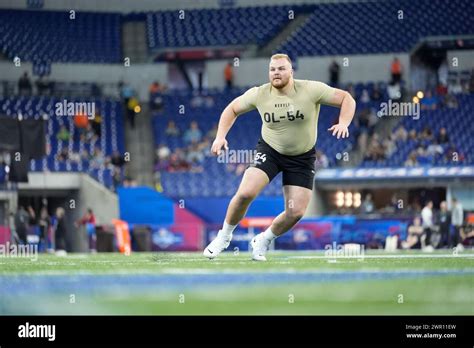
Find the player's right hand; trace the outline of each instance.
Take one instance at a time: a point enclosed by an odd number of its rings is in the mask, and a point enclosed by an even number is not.
[[[228,143],[226,139],[224,138],[216,138],[213,143],[211,149],[211,154],[216,156],[220,155],[223,147],[226,149],[224,150],[228,150]]]

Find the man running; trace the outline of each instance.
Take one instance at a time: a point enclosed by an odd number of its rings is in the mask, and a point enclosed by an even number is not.
[[[269,68],[269,83],[250,89],[232,101],[224,110],[220,118],[217,134],[211,149],[212,154],[219,156],[223,148],[228,150],[227,134],[238,116],[254,109],[259,111],[262,121],[261,137],[256,147],[257,152],[253,162],[245,172],[239,188],[229,204],[223,226],[216,237],[205,249],[203,254],[210,259],[214,258],[229,246],[233,232],[245,214],[250,204],[268,183],[282,170],[283,174],[282,180],[285,202],[285,210],[273,220],[271,226],[251,240],[252,259],[258,261],[266,261],[265,255],[271,242],[276,238],[291,229],[303,216],[311,198],[314,176],[315,146],[317,134],[317,125],[321,103],[340,108],[339,123],[328,129],[337,139],[349,137],[348,127],[354,115],[356,103],[348,92],[331,87],[321,82],[315,81],[294,79],[291,59],[286,54],[276,54],[271,57]]]

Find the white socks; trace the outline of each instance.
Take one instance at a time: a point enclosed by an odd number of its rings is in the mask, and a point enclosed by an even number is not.
[[[237,226],[238,225],[231,225],[227,224],[225,220],[224,221],[223,226],[220,232],[219,233],[223,238],[228,240],[232,238],[233,231],[234,231]]]
[[[277,235],[273,234],[272,230],[271,232],[271,227],[268,227],[263,233],[263,235],[266,240],[271,242],[272,241],[278,237]]]
[[[230,225],[225,221],[224,221],[222,229],[219,231],[219,235],[225,239],[228,240],[232,239],[232,235],[234,230],[236,229],[237,225]],[[278,236],[274,234],[271,230],[271,227],[268,227],[263,233],[264,238],[268,241],[271,242],[278,237]]]

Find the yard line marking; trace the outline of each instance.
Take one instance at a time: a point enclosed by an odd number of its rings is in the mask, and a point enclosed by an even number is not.
[[[294,259],[354,259],[389,259],[418,258],[474,258],[474,254],[457,255],[451,254],[418,254],[408,255],[410,254],[396,255],[391,254],[389,255],[368,255],[346,256],[334,256],[336,257],[321,255],[314,255],[292,256],[288,256],[285,258]]]

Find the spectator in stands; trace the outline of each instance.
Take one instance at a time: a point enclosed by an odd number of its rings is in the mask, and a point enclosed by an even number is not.
[[[189,147],[186,158],[187,162],[192,163],[202,163],[204,160],[204,154],[200,151],[198,146],[199,146],[197,142],[192,142],[192,143]]]
[[[90,164],[92,168],[102,168],[106,163],[106,159],[100,147],[98,146],[96,146],[93,153],[91,162]]]
[[[409,140],[413,141],[417,141],[418,139],[418,135],[416,131],[416,130],[413,129],[409,131],[408,136]]]
[[[211,108],[214,107],[215,104],[214,99],[211,95],[209,95],[204,98],[204,103],[207,108]]]
[[[201,141],[202,137],[202,133],[196,121],[192,121],[190,125],[190,127],[184,134],[183,140],[188,144],[193,142],[194,141],[198,142]]]
[[[421,225],[421,218],[417,216],[413,219],[413,223],[409,226],[407,231],[408,233],[406,241],[402,241],[401,245],[403,249],[421,248],[421,237],[423,234],[423,228]]]
[[[407,131],[403,125],[401,125],[397,127],[394,133],[394,140],[396,141],[400,141],[404,142],[406,141],[408,136],[408,132]]]
[[[80,153],[78,152],[72,151],[69,155],[69,159],[71,162],[80,163],[82,161],[82,157]]]
[[[450,94],[446,94],[445,98],[444,99],[444,104],[447,108],[452,109],[457,109],[459,106],[458,100],[457,99],[454,95]]]
[[[391,65],[391,69],[392,83],[396,84],[400,83],[402,77],[403,69],[401,63],[397,57],[395,57],[392,62]]]
[[[58,255],[64,255],[66,252],[66,245],[67,227],[65,219],[65,210],[61,207],[57,207],[55,214],[54,230],[55,242],[55,248]]]
[[[27,72],[24,72],[24,73],[20,79],[19,78],[18,87],[20,95],[31,95],[32,93],[32,84]]]
[[[432,157],[435,158],[437,158],[443,155],[444,151],[442,146],[439,144],[437,140],[436,139],[433,143],[428,146],[427,150],[427,154]]]
[[[407,167],[411,167],[418,166],[419,164],[417,160],[417,155],[416,151],[411,151],[407,159],[404,164]]]
[[[122,171],[120,167],[116,166],[114,166],[112,172],[112,178],[113,188],[115,192],[120,185],[121,185],[122,181]]]
[[[423,140],[432,141],[434,137],[431,128],[429,126],[425,126],[420,135],[420,139]]]
[[[389,203],[384,207],[384,211],[388,213],[395,214],[401,212],[399,204],[399,199],[397,199],[397,195],[395,194],[393,194]]]
[[[112,154],[110,158],[110,163],[115,166],[120,168],[124,166],[126,163],[124,156],[125,155],[120,154],[120,152],[116,150],[112,153]]]
[[[155,163],[154,170],[155,172],[166,171],[170,171],[170,156],[166,157],[167,158],[157,159],[157,161]]]
[[[368,109],[364,108],[359,114],[359,116],[356,121],[360,132],[362,133],[364,132],[368,132],[369,128],[369,114]]]
[[[182,159],[182,151],[177,151],[180,149],[178,149],[173,153],[171,154],[168,169],[169,173],[170,172],[184,171],[190,169],[190,166],[188,162],[187,163],[183,157]]]
[[[40,230],[40,241],[42,244],[45,251],[47,251],[48,247],[49,227],[50,229],[51,223],[51,219],[45,206],[43,206],[40,211],[40,217],[38,221],[38,223]]]
[[[372,196],[369,192],[365,197],[364,200],[361,205],[361,209],[362,213],[367,214],[373,213],[375,209],[373,199],[372,201]]]
[[[200,108],[204,106],[205,102],[205,100],[203,96],[197,91],[193,91],[193,96],[190,101],[190,104],[192,108]]]
[[[383,160],[385,157],[385,152],[383,147],[379,140],[379,135],[374,133],[367,149],[366,156],[365,158],[374,161]]]
[[[97,108],[93,119],[91,120],[89,120],[90,125],[94,132],[98,139],[99,138],[101,137],[101,129],[102,117],[100,114],[100,110],[98,109]]]
[[[449,164],[455,164],[460,163],[464,161],[464,156],[457,148],[452,142],[446,150],[445,155],[445,161]]]
[[[429,90],[428,90],[425,95],[423,99],[422,97],[420,104],[421,104],[421,109],[424,110],[436,110],[438,106],[438,98],[432,94],[433,93]]]
[[[151,85],[150,83],[149,89],[150,97],[154,95],[154,94],[161,93],[161,86],[159,82],[158,81],[154,81]]]
[[[315,170],[321,169],[322,168],[326,168],[329,166],[329,162],[327,156],[320,150],[316,150],[316,157],[314,162],[314,166]]]
[[[360,99],[361,104],[362,103],[366,103],[365,104],[370,102],[370,97],[367,89],[363,89]]]
[[[164,102],[162,96],[162,92],[163,94],[166,89],[167,88],[158,81],[154,81],[150,86],[149,88],[150,100],[150,105],[151,109],[156,111],[160,111],[162,110],[164,106]]]
[[[442,127],[439,132],[437,139],[438,143],[441,144],[449,143],[449,137],[448,135],[445,127]]]
[[[446,201],[442,201],[440,204],[440,210],[439,212],[437,221],[439,226],[439,231],[441,235],[441,240],[439,244],[439,248],[445,245],[449,245],[450,235],[451,221],[451,217],[448,211]]]
[[[70,133],[66,127],[64,126],[66,125],[61,125],[59,130],[57,134],[56,135],[57,139],[64,142],[69,142],[70,138]]]
[[[425,206],[421,211],[422,223],[423,230],[422,245],[427,246],[431,245],[431,235],[432,233],[435,229],[435,227],[433,219],[433,203],[432,201],[428,201]]]
[[[445,97],[447,95],[448,91],[447,86],[443,84],[438,84],[436,88],[436,95],[440,96],[441,97]]]
[[[450,241],[450,247],[456,246],[459,250],[463,248],[462,244],[460,243],[460,239],[462,234],[462,230],[464,222],[464,213],[462,205],[457,198],[453,197],[451,202],[452,202],[451,222],[454,227],[454,237],[451,244]]]
[[[224,77],[226,85],[226,88],[229,89],[233,87],[233,67],[231,63],[229,62],[228,62],[225,67],[224,70]]]
[[[98,138],[90,122],[89,124],[89,121],[84,129],[81,129],[81,133],[80,137],[82,142],[86,143],[90,143],[97,140]]]
[[[387,87],[387,92],[389,99],[394,100],[398,100],[402,98],[401,88],[399,84],[392,81]]]
[[[433,158],[427,151],[426,147],[422,145],[420,145],[416,150],[417,158],[417,162],[421,165],[431,164],[433,162]]]
[[[69,160],[69,152],[68,147],[63,147],[57,155],[56,159],[59,161],[65,161]]]
[[[165,134],[168,136],[178,136],[180,135],[180,131],[177,127],[174,121],[172,120],[171,119],[168,123],[167,127],[165,131]]]
[[[372,101],[381,101],[382,99],[382,95],[379,86],[376,84],[375,84],[372,91],[371,98]]]
[[[160,161],[167,160],[169,157],[171,153],[169,147],[162,143],[163,144],[160,144],[156,150],[156,153],[158,161]]]
[[[384,139],[382,144],[384,153],[383,157],[386,158],[388,158],[395,152],[397,148],[394,140],[394,136],[391,134],[386,138]]]
[[[333,87],[338,87],[339,85],[339,81],[340,67],[338,63],[337,63],[335,59],[334,58],[329,67],[330,85]]]

